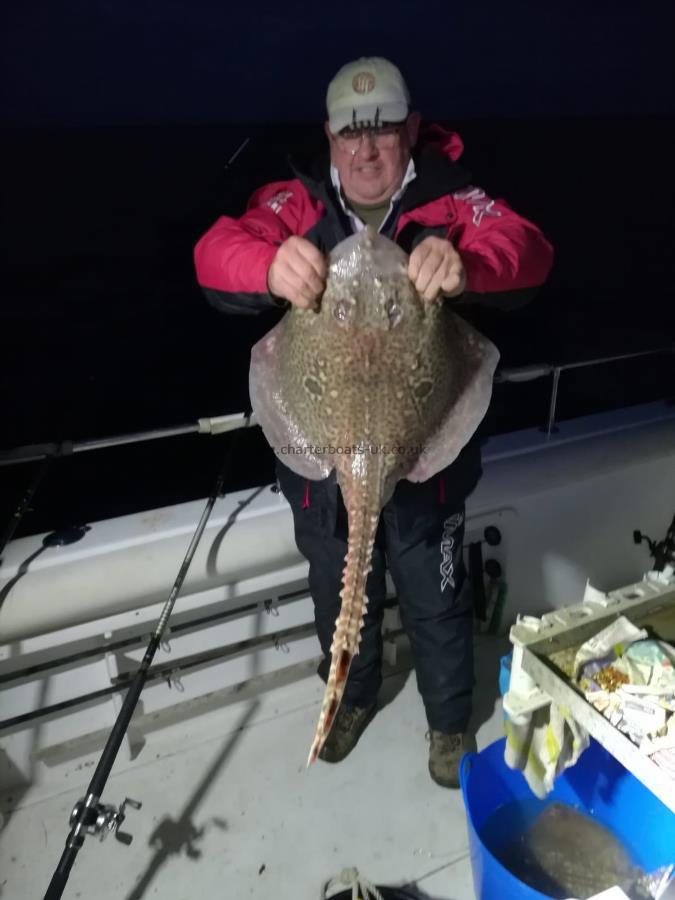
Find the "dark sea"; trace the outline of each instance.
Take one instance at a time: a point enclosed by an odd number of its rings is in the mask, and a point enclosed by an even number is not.
[[[266,181],[288,178],[287,154],[306,154],[321,146],[323,135],[319,124],[300,127],[178,127],[3,131],[2,346],[2,450],[43,442],[78,441],[193,422],[200,417],[243,411],[248,405],[247,381],[250,347],[275,323],[275,315],[224,317],[207,305],[195,280],[191,253],[195,242],[220,214],[240,215],[251,192]],[[533,303],[512,313],[476,309],[466,316],[499,345],[503,367],[546,363],[557,364],[673,346],[675,341],[675,197],[673,120],[617,119],[467,121],[451,123],[465,141],[464,163],[473,173],[473,182],[538,224],[556,247],[556,266]],[[55,459],[16,535],[29,534],[208,496],[232,437],[190,436]],[[671,353],[565,373],[560,383],[559,418],[563,419],[674,396],[675,356]],[[498,385],[483,430],[485,436],[518,428],[543,426],[547,420],[550,379],[519,385]],[[273,456],[258,428],[241,435],[224,485],[228,491],[273,481]],[[0,467],[0,529],[5,526],[35,471],[37,463]],[[247,144],[228,169],[227,162],[247,138]]]

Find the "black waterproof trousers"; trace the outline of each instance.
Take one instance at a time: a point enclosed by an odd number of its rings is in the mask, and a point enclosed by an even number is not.
[[[352,663],[343,700],[350,705],[367,706],[375,701],[381,684],[382,637],[381,628],[386,599],[385,572],[388,567],[395,586],[402,623],[411,643],[418,688],[423,699],[429,728],[448,733],[464,732],[470,716],[473,681],[473,613],[469,590],[463,589],[467,576],[462,553],[464,530],[464,497],[448,496],[439,483],[441,497],[434,499],[435,485],[420,486],[405,482],[399,484],[393,497],[382,511],[373,556],[373,567],[367,581],[368,606],[359,651]],[[347,516],[333,475],[323,482],[305,481],[280,464],[276,469],[280,486],[293,511],[297,547],[309,563],[309,586],[314,601],[317,632],[324,656],[318,674],[326,681],[330,663],[330,647],[340,607],[341,579],[347,547]],[[420,491],[426,492],[423,503],[418,503]]]

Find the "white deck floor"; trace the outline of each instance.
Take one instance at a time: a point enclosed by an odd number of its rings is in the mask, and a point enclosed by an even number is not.
[[[437,900],[470,900],[474,898],[462,794],[437,787],[428,776],[425,717],[413,674],[405,668],[387,676],[382,692],[382,708],[349,758],[337,766],[318,763],[307,771],[305,764],[323,687],[315,675],[215,709],[151,734],[134,761],[119,757],[102,801],[117,804],[127,796],[143,801],[142,810],[130,810],[123,827],[135,836],[129,848],[111,838],[102,843],[90,836],[78,854],[64,897],[123,900],[159,897],[177,900],[200,898],[280,898],[284,900],[319,900],[322,884],[344,867],[355,866],[375,884],[413,886],[422,898]],[[0,835],[0,895],[10,900],[42,897],[63,848],[72,803],[84,794],[99,751],[51,766],[50,788],[31,788],[16,798]],[[503,639],[477,638],[475,720],[479,750],[503,735],[497,680],[499,659],[510,645]]]

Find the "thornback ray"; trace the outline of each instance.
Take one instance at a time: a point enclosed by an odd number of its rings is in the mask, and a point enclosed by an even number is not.
[[[488,409],[499,354],[494,345],[451,310],[442,300],[428,304],[419,296],[407,275],[408,257],[398,245],[367,228],[339,243],[330,254],[326,288],[316,311],[292,307],[281,320],[252,350],[249,385],[253,411],[277,457],[298,475],[313,480],[326,479],[334,469],[348,515],[348,538],[341,592],[341,605],[331,648],[331,666],[308,763],[316,759],[336,718],[353,658],[357,654],[367,601],[365,588],[379,516],[399,480],[425,481],[454,461],[474,433]]]

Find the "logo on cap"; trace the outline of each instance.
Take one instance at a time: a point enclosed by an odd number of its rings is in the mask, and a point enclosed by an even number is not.
[[[375,78],[371,73],[365,72],[360,72],[353,77],[352,84],[353,89],[356,93],[363,94],[369,93],[375,88]]]

